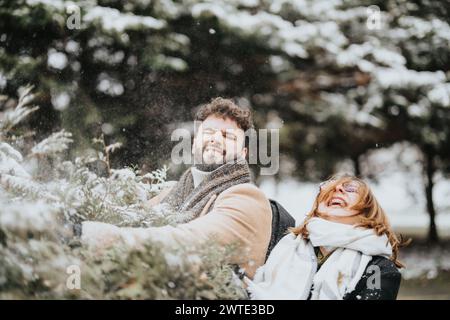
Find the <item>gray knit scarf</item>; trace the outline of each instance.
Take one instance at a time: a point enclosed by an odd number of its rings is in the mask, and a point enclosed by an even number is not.
[[[190,168],[184,172],[180,179],[175,186],[162,201],[162,203],[167,203],[176,211],[184,216],[184,221],[177,221],[184,223],[196,218],[200,215],[205,207],[213,196],[217,196],[222,192],[231,187],[238,184],[247,183],[251,182],[249,166],[244,159],[241,159],[231,163],[226,163],[210,173],[195,189],[194,186],[193,177]],[[214,199],[210,205],[207,212],[209,212],[213,206]]]

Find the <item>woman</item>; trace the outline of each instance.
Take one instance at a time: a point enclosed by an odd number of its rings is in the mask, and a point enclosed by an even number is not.
[[[299,227],[291,229],[289,234],[282,238],[272,251],[265,265],[259,268],[253,280],[245,279],[251,299],[359,299],[363,300],[376,299],[396,299],[400,284],[401,276],[397,268],[403,267],[397,258],[400,245],[404,245],[392,231],[385,213],[380,206],[366,183],[352,176],[336,176],[320,185],[320,190],[315,200],[313,208]]]

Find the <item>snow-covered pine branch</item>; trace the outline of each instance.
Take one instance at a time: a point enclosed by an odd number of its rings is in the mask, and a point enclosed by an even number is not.
[[[106,146],[105,151],[107,154],[114,152],[118,149],[122,147],[122,143],[119,142]]]
[[[71,133],[67,132],[63,129],[61,131],[54,133],[50,136],[42,141],[32,148],[31,153],[33,155],[39,156],[48,155],[54,155],[68,149],[68,145],[73,142]]]
[[[157,169],[142,176],[143,179],[148,179],[153,183],[161,184],[162,183],[167,180],[167,172],[169,168],[165,165],[161,169]]]
[[[4,173],[1,174],[0,217],[0,233],[4,238],[0,243],[0,280],[0,298],[41,298],[156,299],[160,298],[171,299],[237,299],[246,297],[231,267],[226,266],[223,261],[232,249],[217,247],[212,242],[200,247],[163,249],[160,244],[147,242],[142,250],[131,250],[120,243],[102,256],[76,244],[78,239],[73,235],[75,224],[87,219],[105,222],[118,226],[145,227],[177,223],[177,213],[161,207],[159,211],[146,207],[146,201],[155,191],[155,185],[142,182],[144,178],[131,168],[113,169],[110,177],[99,177],[88,169],[81,158],[74,161],[55,162],[57,175],[50,181],[38,183],[32,178],[19,177]],[[82,290],[73,291],[66,288],[67,268],[75,265],[83,270]],[[2,145],[4,149],[20,164],[23,157],[9,146]],[[148,175],[162,183],[166,168]],[[191,258],[195,255],[198,261],[194,264]],[[5,240],[8,246],[2,245]]]
[[[32,86],[28,86],[23,88],[19,89],[20,94],[19,99],[17,106],[13,109],[7,110],[0,116],[0,136],[2,136],[9,132],[10,130],[24,119],[30,114],[34,112],[40,108],[37,106],[29,107],[28,104],[33,100],[34,96],[31,94]]]

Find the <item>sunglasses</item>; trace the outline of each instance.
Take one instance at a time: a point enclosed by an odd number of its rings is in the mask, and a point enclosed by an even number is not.
[[[345,192],[350,193],[358,193],[358,192],[360,185],[359,183],[353,181],[349,181],[342,184],[342,187]],[[323,182],[319,184],[319,187],[320,191],[321,191],[332,183],[336,182],[336,180],[331,179],[333,180],[328,180]]]

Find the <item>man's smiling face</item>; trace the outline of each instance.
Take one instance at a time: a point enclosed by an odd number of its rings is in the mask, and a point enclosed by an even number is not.
[[[219,165],[229,162],[238,158],[245,158],[247,150],[244,146],[245,144],[245,134],[243,130],[239,128],[236,122],[228,118],[224,118],[213,115],[209,115],[201,124],[198,129],[193,145],[193,153],[196,164]]]

